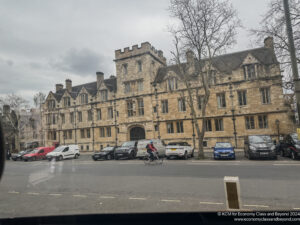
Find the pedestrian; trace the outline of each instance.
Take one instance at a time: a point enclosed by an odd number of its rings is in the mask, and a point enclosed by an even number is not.
[[[9,160],[10,160],[11,154],[9,149],[7,149],[6,159]]]

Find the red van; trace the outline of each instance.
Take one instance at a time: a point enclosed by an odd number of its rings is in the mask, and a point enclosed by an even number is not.
[[[23,156],[23,160],[26,161],[33,161],[41,159],[46,159],[46,154],[47,154],[55,149],[55,147],[53,146],[49,147],[40,147],[36,148],[31,152],[30,153]]]

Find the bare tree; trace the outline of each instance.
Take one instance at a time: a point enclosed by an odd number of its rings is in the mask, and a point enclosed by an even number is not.
[[[171,0],[169,10],[172,17],[176,18],[178,23],[172,27],[171,32],[174,38],[175,51],[172,52],[174,62],[178,68],[178,72],[185,86],[187,93],[188,104],[190,108],[192,119],[196,129],[199,150],[198,159],[204,159],[203,142],[206,129],[206,107],[210,97],[211,84],[213,64],[213,58],[224,52],[235,43],[236,30],[240,25],[240,21],[237,16],[236,12],[228,1],[218,0]],[[202,123],[201,130],[197,117],[194,101],[197,96],[198,89],[204,89],[204,96],[201,109]],[[187,52],[187,63],[182,63],[183,52]]]
[[[46,98],[46,95],[44,93],[40,92],[36,93],[38,94],[35,94],[33,99],[34,101],[35,106],[37,107],[41,107],[41,104],[43,104]]]
[[[38,92],[38,93],[34,95],[34,103],[37,109],[38,106],[39,108],[40,120],[40,124],[41,124],[39,133],[40,133],[42,143],[44,144],[43,126],[42,119],[42,104],[45,102],[46,96],[44,93],[40,92]]]
[[[5,105],[9,105],[11,109],[18,113],[21,108],[28,108],[28,101],[26,100],[22,97],[13,93],[12,94],[8,94],[4,97],[0,97],[0,108],[2,111],[2,107]]]
[[[267,13],[263,17],[261,21],[261,28],[249,30],[254,37],[256,42],[261,43],[264,38],[271,35],[274,39],[274,49],[277,57],[282,67],[286,71],[283,81],[283,85],[284,89],[289,90],[294,90],[293,76],[291,70],[291,65],[286,28],[285,16],[283,2],[282,0],[272,0],[269,4]],[[296,51],[296,56],[298,65],[300,65],[300,4],[300,0],[289,0],[291,22],[293,30],[293,33]]]

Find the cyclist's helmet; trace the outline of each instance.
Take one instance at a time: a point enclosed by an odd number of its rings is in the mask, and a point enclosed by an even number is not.
[[[150,144],[153,144],[153,141],[151,139]]]

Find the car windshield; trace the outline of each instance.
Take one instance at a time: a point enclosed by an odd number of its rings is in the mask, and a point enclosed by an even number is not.
[[[231,143],[216,143],[215,148],[231,148],[232,147]]]
[[[151,140],[141,140],[143,141],[138,141],[138,147],[144,147],[148,144],[149,144]]]
[[[107,151],[110,151],[114,149],[114,147],[106,147],[100,151],[105,151],[103,152]]]
[[[250,143],[271,143],[272,141],[271,137],[269,136],[249,136],[249,139]]]
[[[131,142],[126,142],[122,144],[122,147],[131,147],[135,145],[135,142],[133,141],[129,141]]]
[[[55,152],[60,152],[64,150],[66,148],[64,146],[60,146],[58,147],[54,150],[52,151]]]
[[[27,153],[30,154],[34,154],[39,152],[39,149],[35,149],[29,152]]]
[[[168,145],[177,146],[185,146],[188,144],[185,142],[170,142],[172,143],[168,143]]]

